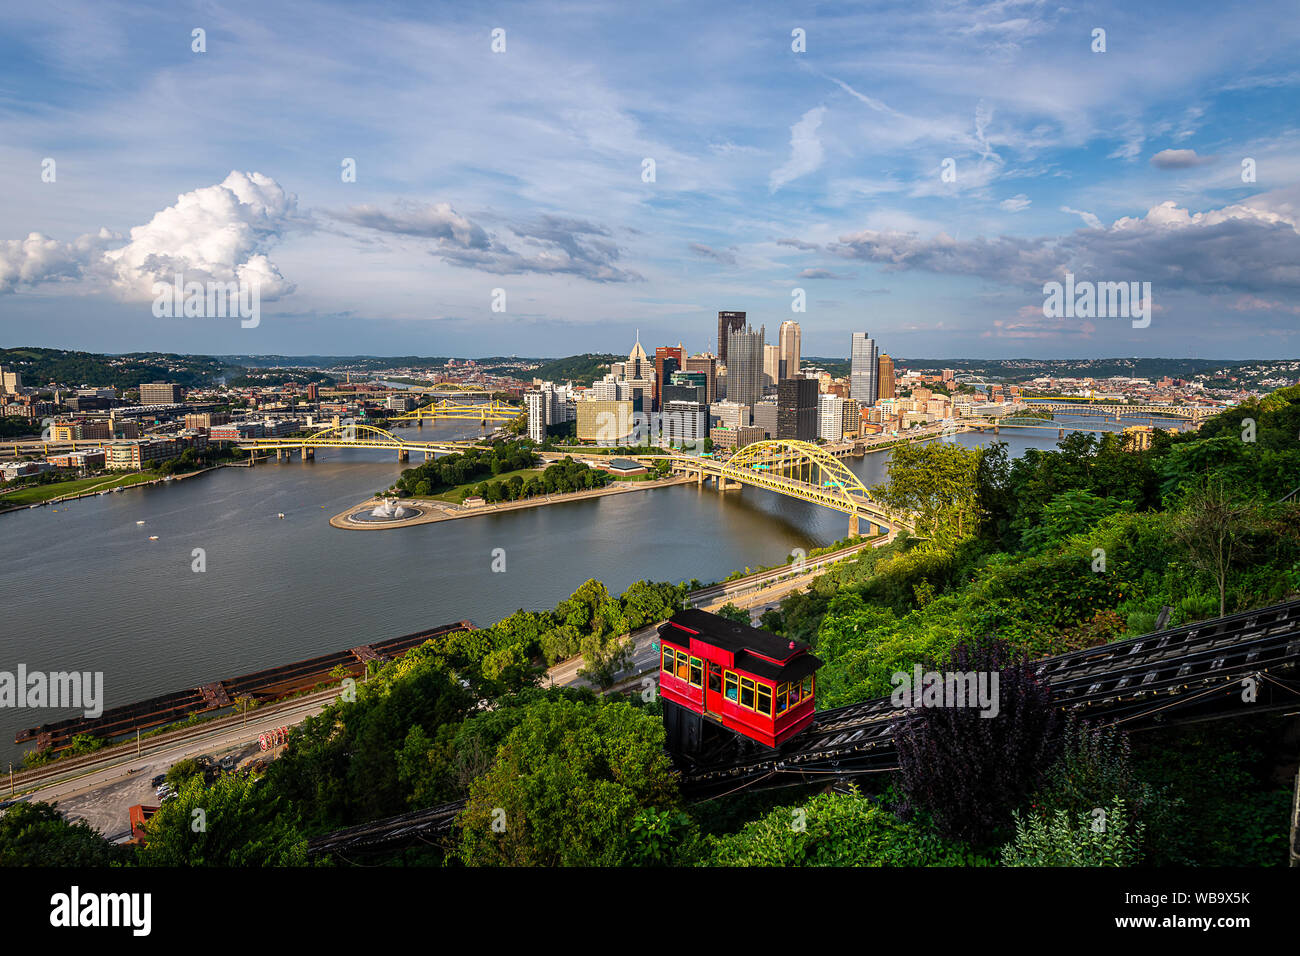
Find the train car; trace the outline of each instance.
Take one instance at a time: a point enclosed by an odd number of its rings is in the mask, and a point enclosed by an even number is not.
[[[697,609],[687,609],[676,614],[658,629],[660,639],[660,691],[669,746],[675,753],[700,756],[718,750],[737,734],[764,747],[776,748],[805,729],[814,719],[815,671],[822,665],[807,643],[791,640]]]

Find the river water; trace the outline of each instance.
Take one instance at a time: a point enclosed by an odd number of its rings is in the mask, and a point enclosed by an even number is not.
[[[264,462],[253,468],[223,468],[183,481],[0,515],[0,671],[102,671],[105,708],[466,618],[487,625],[517,610],[551,608],[587,579],[598,578],[616,595],[636,580],[713,582],[739,569],[780,563],[794,548],[815,549],[847,535],[847,516],[751,487],[722,494],[693,484],[385,531],[342,530],[329,526],[328,518],[390,484],[403,467],[391,452],[321,449],[314,462]],[[0,759],[19,759],[13,737],[20,728],[75,715],[71,710],[21,710],[0,708]],[[1054,428],[1001,435],[1012,454],[1056,445]],[[870,486],[885,480],[888,451],[844,462]],[[417,433],[426,440],[475,436],[478,429],[446,424]],[[995,439],[972,433],[957,439],[970,447]],[[505,573],[490,570],[498,547],[505,552]],[[206,571],[193,571],[195,548],[204,550]]]

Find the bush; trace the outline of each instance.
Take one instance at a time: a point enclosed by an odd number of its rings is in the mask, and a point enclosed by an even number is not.
[[[1002,848],[1001,859],[1004,866],[1016,867],[1027,866],[1123,867],[1136,865],[1142,860],[1140,846],[1143,837],[1144,825],[1132,821],[1122,799],[1116,799],[1108,807],[1077,815],[1075,824],[1071,824],[1069,812],[1060,810],[1051,815],[1032,815],[1026,820],[1015,814],[1016,832],[1014,840]]]

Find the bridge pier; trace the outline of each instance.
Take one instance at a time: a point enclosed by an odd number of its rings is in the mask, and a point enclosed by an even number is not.
[[[1058,440],[1065,438],[1064,431],[1064,427],[1058,429]]]
[[[305,462],[310,460],[314,460],[314,448],[303,446],[301,452],[301,460]]]
[[[855,514],[851,514],[849,517],[849,537],[855,537],[859,536],[859,515]],[[870,530],[870,524],[868,521],[868,533]]]
[[[993,433],[996,435],[1000,434],[1000,426],[998,425],[994,425],[993,429]]]
[[[410,458],[409,449],[403,448],[398,450],[398,463],[408,463]]]

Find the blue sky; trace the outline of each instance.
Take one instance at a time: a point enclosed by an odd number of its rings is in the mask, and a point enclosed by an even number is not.
[[[868,330],[892,355],[948,357],[1051,356],[1296,357],[1300,341],[1300,26],[1293,3],[1061,4],[1031,2],[854,4],[682,3],[7,3],[0,47],[0,342],[108,351],[149,349],[214,353],[542,354],[627,350],[638,328],[644,343],[712,347],[718,309],[745,309],[772,334],[789,317],[801,322],[805,355],[846,355],[851,331]],[[263,292],[261,324],[243,329],[236,318],[154,318],[151,283],[180,269],[201,279],[258,278]],[[1069,272],[1084,280],[1151,282],[1155,313],[1146,329],[1122,319],[1044,319],[1042,285]],[[806,312],[791,313],[794,288],[806,290]],[[491,311],[494,289],[506,290],[506,311]],[[356,160],[356,182],[343,182],[341,163]],[[205,30],[206,52],[192,51],[193,29]],[[505,52],[492,51],[492,30],[505,30]],[[805,31],[806,51],[793,51],[793,30]],[[1105,29],[1105,52],[1093,52],[1095,29]]]

